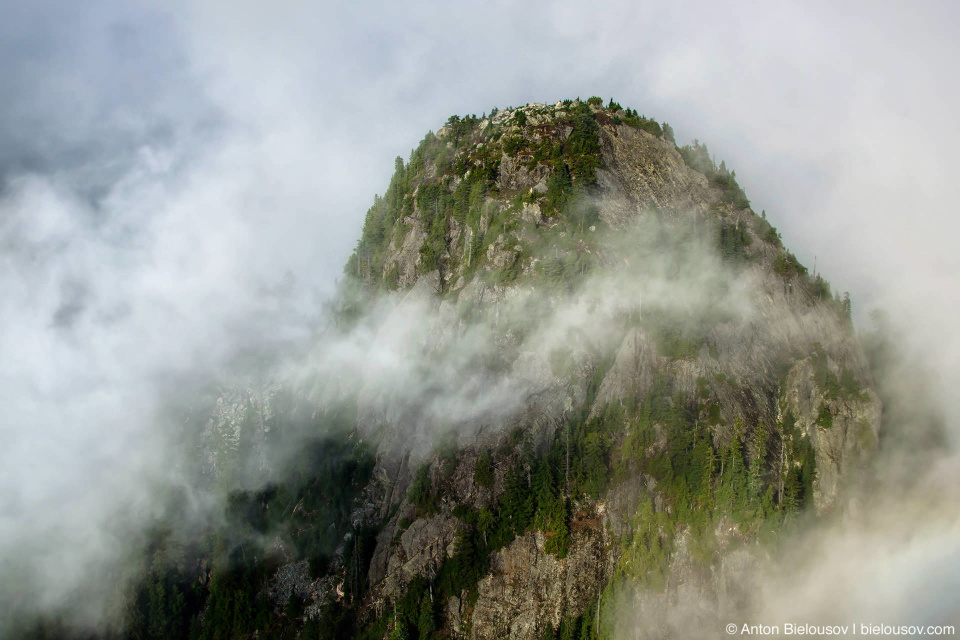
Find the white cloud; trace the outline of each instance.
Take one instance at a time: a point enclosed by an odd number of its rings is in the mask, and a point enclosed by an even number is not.
[[[673,124],[682,142],[697,137],[735,169],[757,208],[766,208],[790,247],[853,297],[855,305],[883,303],[909,331],[902,336],[939,372],[945,390],[960,386],[960,344],[953,330],[960,310],[953,180],[958,158],[955,10],[952,4],[675,3],[654,8],[630,3],[498,3],[461,8],[430,2],[370,3],[363,6],[208,2],[128,6],[106,1],[79,5],[51,2],[4,6],[0,42],[6,68],[0,77],[0,243],[4,247],[0,317],[3,449],[0,453],[0,558],[51,535],[57,548],[89,553],[72,564],[79,569],[114,552],[99,541],[116,506],[149,495],[150,482],[169,464],[151,428],[157,381],[172,372],[214,366],[235,347],[236,329],[263,306],[255,290],[292,270],[303,287],[329,292],[357,237],[366,207],[386,185],[394,161],[453,113],[480,113],[494,107],[598,94]],[[79,513],[87,526],[65,532],[55,523]],[[942,398],[956,416],[955,393]]]

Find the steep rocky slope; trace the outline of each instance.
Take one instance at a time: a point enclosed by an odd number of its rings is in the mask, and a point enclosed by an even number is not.
[[[715,165],[702,144],[678,149],[658,124],[612,105],[571,102],[501,111],[486,119],[453,119],[398,166],[390,192],[371,209],[362,241],[348,268],[371,288],[383,287],[423,297],[441,320],[426,349],[441,349],[479,321],[493,328],[488,348],[502,359],[496,371],[522,392],[523,400],[498,419],[391,421],[389,405],[362,418],[379,443],[377,486],[368,492],[376,519],[385,516],[370,566],[369,616],[385,616],[414,580],[435,585],[466,544],[490,556],[481,577],[437,606],[437,621],[456,636],[533,638],[595,609],[605,586],[630,580],[680,597],[687,590],[723,609],[720,566],[734,562],[717,536],[745,539],[805,503],[819,512],[837,508],[844,483],[875,451],[881,409],[862,354],[849,328],[849,304],[831,295],[825,280],[807,275],[764,218],[753,213],[733,174]],[[517,473],[533,492],[539,458],[564,485],[553,491],[564,506],[560,524],[538,503],[538,516],[496,544],[464,542],[465,536],[478,535],[477,513],[507,517],[510,474]],[[696,438],[710,438],[702,493],[683,476],[684,457],[671,458],[670,447],[695,447]],[[647,540],[637,540],[636,513],[647,500],[670,521]],[[649,554],[655,546],[664,558],[644,561],[665,574],[656,580],[624,567],[624,556]],[[700,555],[698,571],[681,569],[695,530],[716,548]],[[742,497],[721,495],[737,457],[745,475]],[[475,466],[484,454],[491,456],[495,477],[488,487],[479,486]],[[574,442],[567,430],[606,421]],[[584,460],[601,467],[602,481],[591,484]],[[577,479],[571,482],[569,454],[580,458]],[[444,434],[446,450],[423,448]],[[686,416],[672,427],[666,424],[681,406]],[[569,542],[550,547],[561,526]],[[422,482],[410,492],[418,468]]]
[[[152,570],[137,599],[141,628],[193,629],[203,637],[460,637],[467,638],[622,637],[672,637],[677,618],[703,620],[750,609],[753,569],[767,553],[761,545],[800,518],[846,509],[845,491],[876,451],[882,409],[864,356],[850,325],[850,303],[795,260],[765,216],[754,213],[735,176],[700,143],[677,147],[671,129],[619,105],[592,99],[503,110],[484,117],[454,117],[397,165],[388,189],[372,206],[333,310],[334,323],[290,379],[253,379],[212,395],[207,409],[197,410],[203,429],[187,444],[201,452],[205,479],[228,499],[224,524],[205,533],[204,542],[164,552],[177,560],[177,570]]]

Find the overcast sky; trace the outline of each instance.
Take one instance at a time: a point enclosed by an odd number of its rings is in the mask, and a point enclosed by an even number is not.
[[[11,558],[42,533],[58,541],[54,522],[77,510],[92,514],[87,535],[96,540],[111,506],[136,497],[142,475],[163,475],[166,464],[151,426],[158,377],[215,364],[235,346],[236,327],[263,310],[262,290],[291,271],[301,288],[329,293],[358,237],[365,210],[386,187],[395,162],[451,115],[598,94],[673,125],[682,144],[698,138],[733,169],[758,212],[764,208],[790,248],[842,290],[851,290],[856,309],[879,304],[910,329],[903,337],[923,353],[948,389],[960,384],[960,342],[954,334],[960,285],[955,187],[960,165],[957,9],[954,3],[717,2],[489,2],[464,5],[436,2],[159,2],[8,0],[0,6],[0,401],[0,560]],[[296,330],[297,319],[274,318],[273,331]]]
[[[55,177],[92,199],[96,211],[119,180],[158,156],[161,166],[140,181],[183,179],[176,196],[200,179],[229,181],[241,211],[210,211],[203,217],[234,216],[260,241],[270,240],[263,261],[326,285],[350,251],[373,193],[384,191],[396,154],[406,157],[428,129],[437,129],[450,114],[480,113],[494,107],[598,94],[673,124],[682,143],[697,137],[735,169],[757,209],[766,209],[793,249],[842,287],[873,294],[872,276],[903,277],[903,268],[887,266],[894,255],[911,256],[914,269],[957,270],[958,261],[938,226],[949,223],[949,178],[955,166],[951,117],[959,100],[953,72],[959,50],[950,29],[959,12],[947,3],[885,8],[881,3],[746,3],[722,6],[716,3],[674,2],[642,7],[630,2],[588,3],[486,3],[464,10],[440,3],[188,2],[184,3],[14,2],[4,4],[0,48],[5,63],[0,75],[0,167],[6,180],[24,171]]]

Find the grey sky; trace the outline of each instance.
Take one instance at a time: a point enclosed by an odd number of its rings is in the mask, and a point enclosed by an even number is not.
[[[903,338],[926,355],[947,389],[960,386],[960,343],[955,334],[960,284],[954,180],[960,168],[960,135],[954,121],[960,102],[955,70],[960,50],[954,31],[960,13],[952,3],[756,3],[666,2],[643,6],[631,2],[583,3],[271,2],[68,2],[13,0],[0,6],[0,287],[0,400],[5,410],[0,422],[0,560],[13,557],[32,539],[66,545],[77,534],[99,542],[77,544],[77,570],[111,553],[100,539],[112,509],[166,473],[161,434],[151,431],[157,378],[218,363],[251,328],[245,319],[265,312],[278,331],[296,332],[301,319],[271,315],[255,292],[291,271],[303,289],[329,292],[355,242],[372,195],[386,188],[396,155],[403,156],[449,116],[520,104],[599,94],[673,125],[682,144],[697,137],[732,168],[754,203],[781,231],[788,246],[841,290],[850,289],[856,306],[883,304],[907,328]],[[82,533],[60,531],[55,522],[81,510],[87,515]]]

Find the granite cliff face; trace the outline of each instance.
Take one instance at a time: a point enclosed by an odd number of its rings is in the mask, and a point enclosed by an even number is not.
[[[417,370],[397,375],[422,382],[390,386],[379,373],[360,372],[354,392],[341,394],[356,406],[354,434],[375,448],[375,464],[325,578],[302,577],[290,590],[309,595],[304,620],[347,609],[371,638],[441,631],[452,637],[533,639],[563,628],[591,637],[616,633],[614,607],[625,598],[660,622],[640,630],[641,637],[670,637],[670,616],[717,616],[749,605],[749,569],[759,556],[743,546],[805,509],[822,513],[844,508],[844,488],[876,451],[881,409],[863,353],[850,327],[849,302],[831,294],[829,284],[800,265],[765,217],[752,211],[732,172],[716,165],[704,145],[676,147],[671,130],[628,109],[590,99],[504,110],[487,117],[453,118],[402,161],[386,194],[377,198],[347,272],[356,284],[339,302],[344,313],[384,294],[394,302],[384,333],[414,317]],[[229,438],[238,413],[224,408],[208,424],[208,433]],[[232,402],[269,409],[271,388]],[[344,581],[361,586],[345,597]],[[320,394],[305,395],[320,407]]]
[[[438,604],[438,617],[452,636],[534,638],[576,616],[595,616],[605,588],[624,580],[623,557],[635,552],[638,506],[649,500],[654,513],[676,514],[689,488],[664,487],[676,478],[648,461],[666,455],[677,438],[654,416],[648,437],[630,438],[645,403],[685,404],[697,432],[710,438],[715,460],[711,491],[722,491],[730,443],[756,475],[755,500],[771,513],[796,507],[799,500],[818,512],[841,508],[842,487],[875,452],[881,410],[864,357],[848,325],[848,307],[786,251],[767,220],[751,211],[732,174],[716,167],[703,146],[678,148],[659,125],[613,105],[573,103],[527,106],[475,120],[454,119],[424,142],[406,166],[399,162],[391,192],[371,210],[366,229],[385,227],[378,244],[361,241],[350,267],[362,281],[424,298],[440,320],[426,348],[440,349],[478,321],[489,323],[498,372],[524,393],[512,409],[494,419],[465,420],[443,431],[429,419],[413,424],[389,419],[389,406],[365,416],[380,442],[370,513],[386,518],[370,562],[368,606],[372,616],[384,616],[416,577],[435,583],[463,545],[463,531],[479,531],[475,514],[483,511],[504,517],[504,497],[513,472],[533,488],[536,456],[570,448],[569,422],[596,420],[611,407],[628,407],[617,425],[604,433],[603,473],[609,477],[600,490],[570,489],[569,461],[561,454],[567,542],[561,552],[547,547],[557,525],[532,523],[503,544],[478,546],[490,555],[476,584]],[[694,525],[682,518],[654,536],[663,554],[663,580],[650,586],[657,598],[685,599],[720,613],[737,589],[729,566],[738,562],[722,541],[690,571]],[[756,527],[742,519],[738,524],[701,498],[692,508],[712,512],[710,537],[750,540]],[[434,503],[411,504],[411,485],[419,468]],[[492,461],[494,480],[480,487],[475,467],[485,451]],[[441,441],[443,450],[413,445]]]

